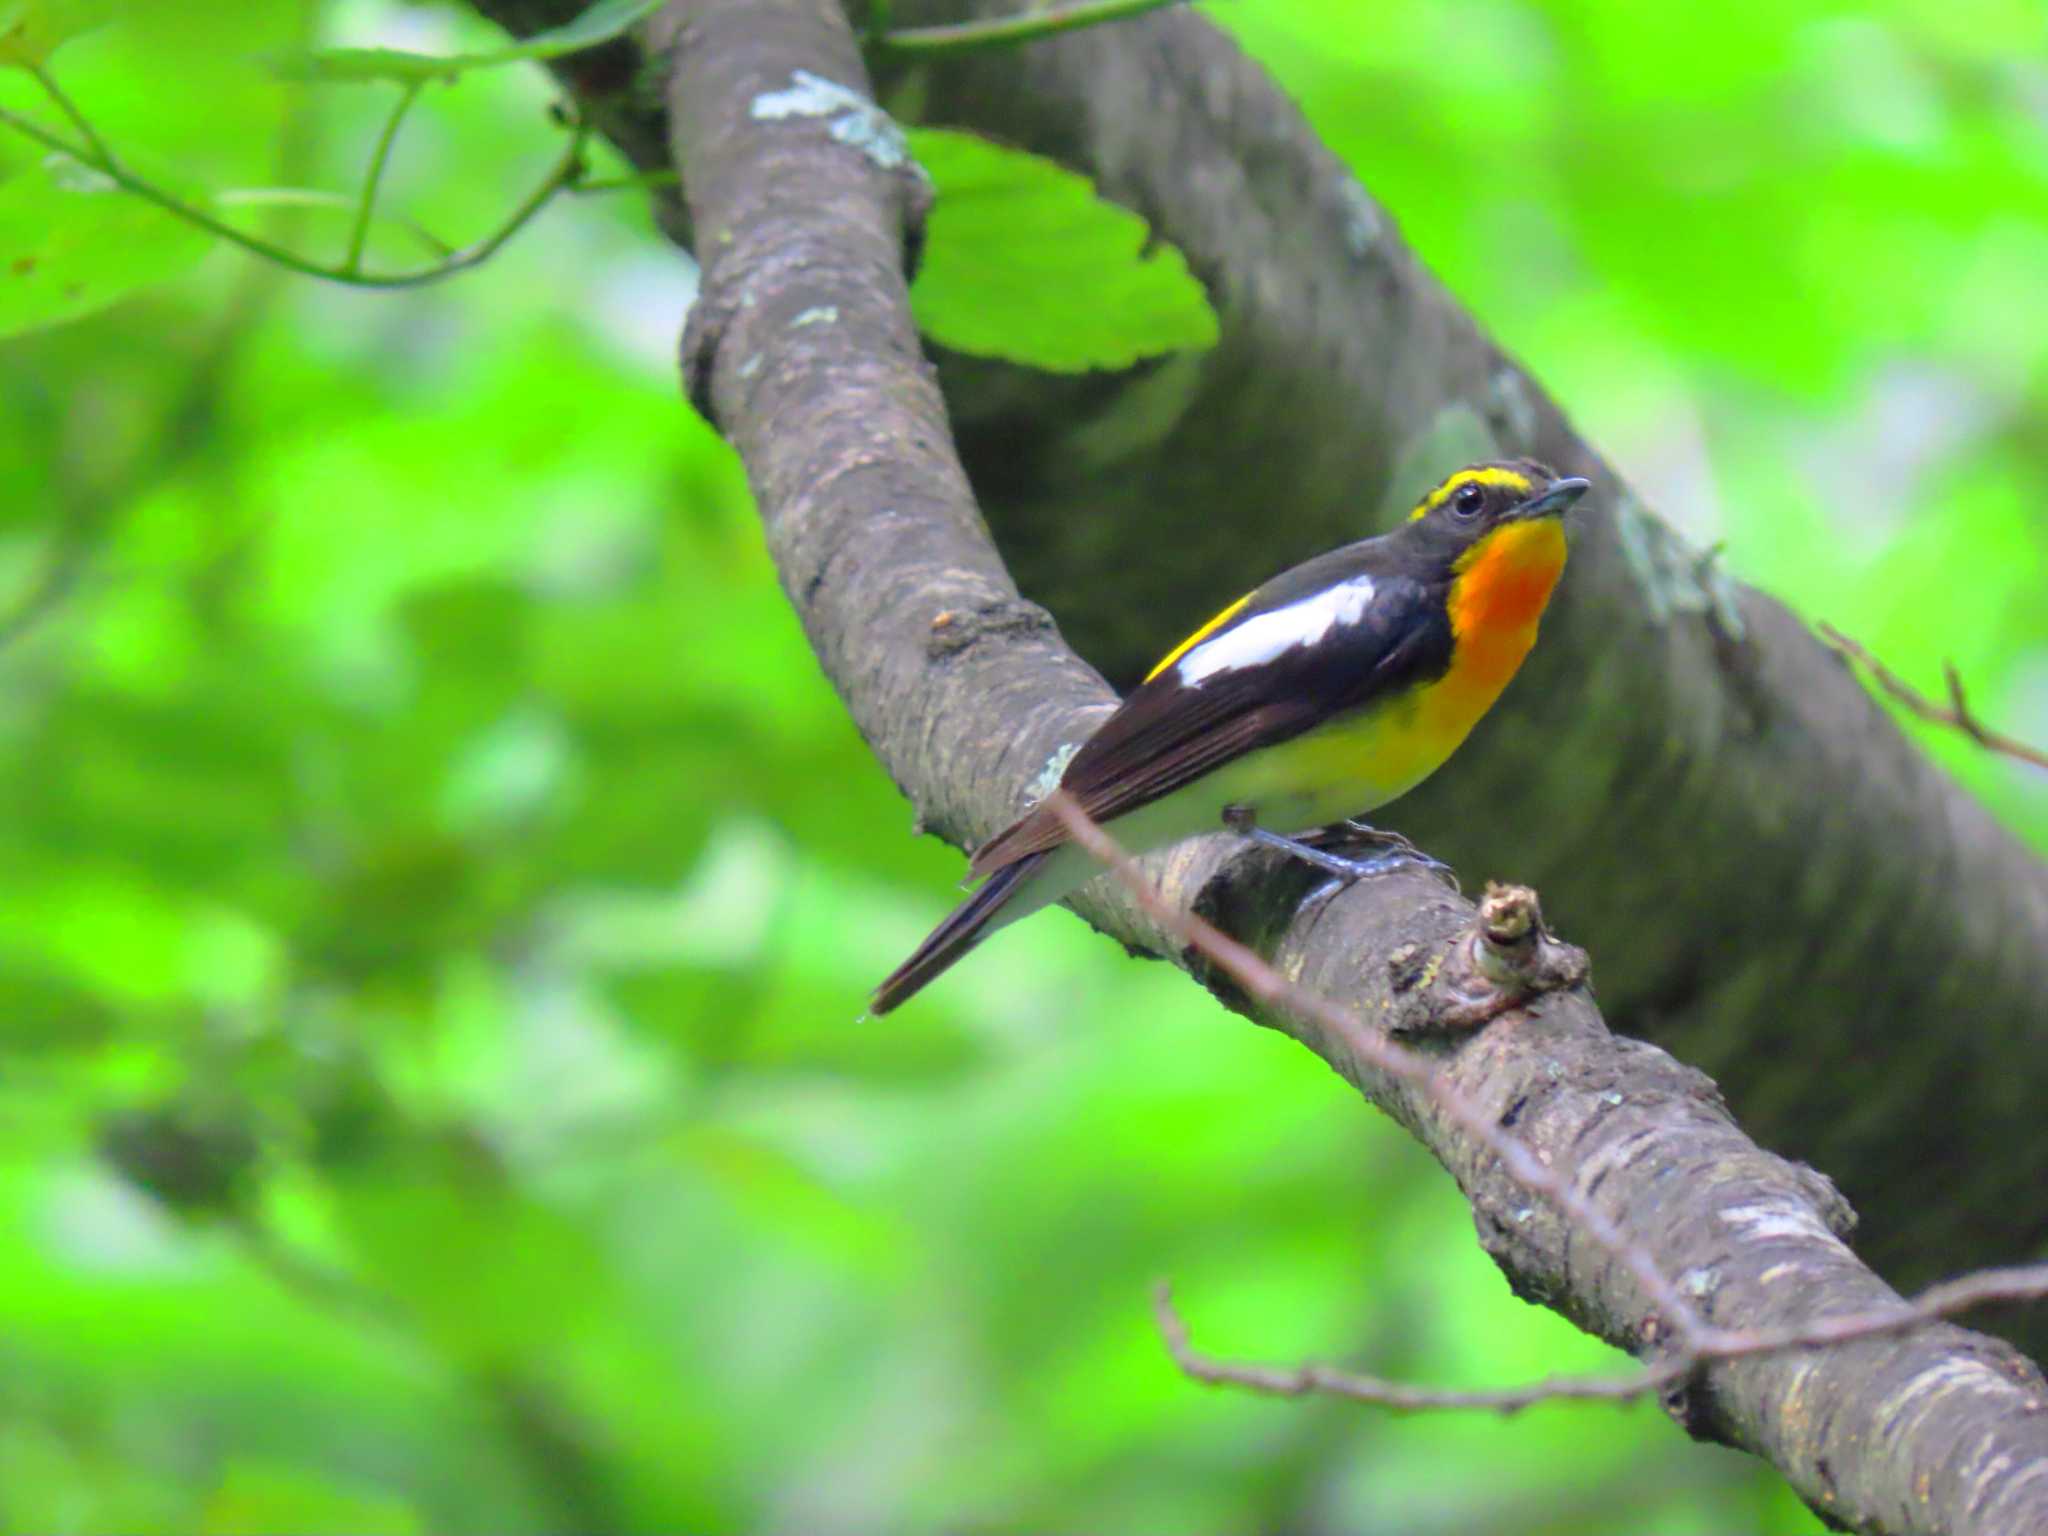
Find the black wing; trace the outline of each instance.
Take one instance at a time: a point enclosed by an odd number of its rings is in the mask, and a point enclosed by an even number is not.
[[[1452,637],[1441,597],[1416,579],[1384,569],[1378,539],[1330,553],[1292,569],[1252,595],[1239,611],[1135,690],[1073,757],[1060,784],[1098,822],[1141,808],[1253,750],[1277,744],[1442,672],[1449,665]],[[969,873],[977,877],[1068,840],[1058,815],[1039,807],[976,852]],[[1284,640],[1289,615],[1303,615],[1300,644],[1256,647],[1257,655],[1190,681],[1188,663],[1260,618],[1271,618],[1265,629]],[[1318,630],[1310,602],[1359,577],[1372,580],[1372,595],[1354,617]]]

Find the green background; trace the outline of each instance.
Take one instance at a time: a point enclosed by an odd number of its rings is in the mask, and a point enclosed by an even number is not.
[[[425,291],[366,294],[275,272],[228,250],[87,319],[10,339],[0,366],[0,1504],[0,1527],[29,1532],[897,1531],[1779,1533],[1820,1529],[1768,1470],[1686,1440],[1650,1406],[1424,1418],[1207,1391],[1176,1376],[1147,1317],[1149,1284],[1170,1275],[1202,1345],[1263,1360],[1330,1357],[1420,1382],[1481,1386],[1614,1362],[1554,1317],[1511,1299],[1445,1178],[1309,1055],[1055,914],[1015,930],[900,1015],[859,1023],[866,991],[953,899],[960,858],[920,839],[817,670],[771,577],[737,464],[680,399],[672,358],[689,276],[633,192],[564,200],[484,269]],[[1278,75],[1433,266],[1661,510],[1743,576],[1849,631],[1924,685],[1953,658],[1987,718],[2048,741],[2048,42],[2035,0],[1834,5],[1242,1],[1207,8]],[[250,57],[303,35],[441,49],[491,40],[457,10],[352,1],[305,15],[282,4],[186,9],[177,28],[106,27],[57,53],[56,73],[120,150],[189,187],[352,184],[391,99],[387,88],[282,85]],[[523,65],[430,90],[397,149],[389,203],[456,238],[500,217],[557,153],[545,76]],[[2022,833],[2048,848],[2045,776],[1936,738],[1933,749]],[[0,145],[0,239],[37,239],[23,192],[40,156]],[[331,252],[341,225],[319,215],[284,233]],[[54,118],[17,74],[0,103]],[[1200,614],[1159,614],[1161,648]]]

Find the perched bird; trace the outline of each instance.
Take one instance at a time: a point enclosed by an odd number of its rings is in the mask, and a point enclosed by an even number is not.
[[[1435,486],[1394,531],[1340,548],[1293,567],[1230,605],[1172,649],[1067,763],[1059,786],[1135,853],[1227,827],[1354,879],[1420,857],[1398,839],[1402,852],[1352,861],[1278,833],[1324,827],[1384,805],[1419,784],[1450,756],[1511,680],[1534,642],[1540,618],[1566,561],[1562,516],[1589,487],[1583,478],[1560,478],[1532,461],[1472,464]],[[986,843],[972,857],[968,878],[987,878],[876,990],[870,1010],[877,1015],[899,1006],[990,932],[1060,899],[1103,871],[1043,804]],[[1374,829],[1352,821],[1352,834],[1372,839]]]

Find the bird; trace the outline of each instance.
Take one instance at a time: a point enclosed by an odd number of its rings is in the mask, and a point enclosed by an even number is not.
[[[1352,880],[1412,862],[1444,866],[1358,819],[1414,788],[1449,758],[1519,670],[1567,560],[1564,516],[1590,486],[1524,458],[1468,464],[1432,487],[1395,529],[1310,558],[1231,603],[1173,647],[1067,761],[1057,785],[1133,854],[1151,851],[1202,833],[1228,829]],[[1101,864],[1072,841],[1061,814],[1042,802],[974,851],[967,878],[984,880],[874,991],[868,1012],[879,1016],[901,1005],[991,932],[1060,900],[1102,872]],[[1374,859],[1347,859],[1302,840],[1319,827],[1392,846]]]

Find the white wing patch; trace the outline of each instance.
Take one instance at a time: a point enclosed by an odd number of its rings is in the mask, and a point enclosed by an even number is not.
[[[1215,675],[1269,662],[1290,649],[1319,642],[1336,626],[1358,622],[1374,595],[1375,586],[1370,577],[1360,576],[1284,607],[1246,620],[1190,650],[1175,668],[1183,684],[1196,685]]]

